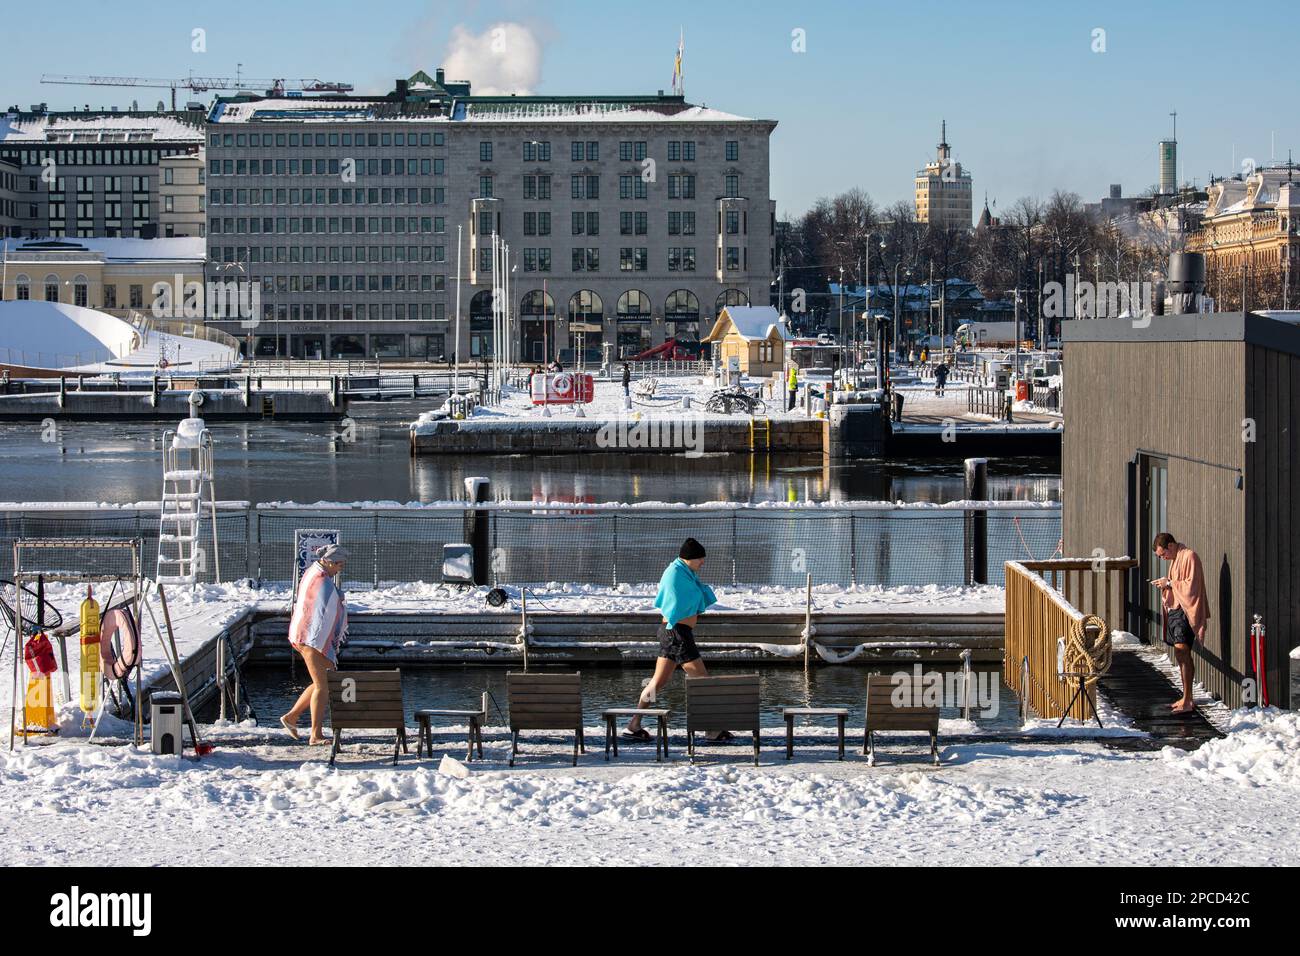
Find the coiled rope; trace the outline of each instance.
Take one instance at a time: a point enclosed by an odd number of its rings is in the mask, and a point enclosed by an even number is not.
[[[1068,673],[1087,674],[1086,682],[1090,687],[1100,677],[1108,672],[1112,661],[1112,646],[1109,632],[1103,619],[1094,615],[1087,615],[1081,620],[1075,622],[1065,637],[1064,670]],[[1097,637],[1091,638],[1088,634],[1088,627],[1097,628]]]

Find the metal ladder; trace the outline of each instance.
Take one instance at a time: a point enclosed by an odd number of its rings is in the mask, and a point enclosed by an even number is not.
[[[163,494],[161,499],[156,576],[158,583],[195,585],[201,572],[207,571],[208,556],[199,543],[205,495],[208,499],[212,536],[212,559],[215,581],[221,581],[216,520],[216,502],[213,472],[213,444],[211,434],[197,417],[186,421],[200,423],[187,429],[184,422],[179,431],[167,430],[164,434]]]

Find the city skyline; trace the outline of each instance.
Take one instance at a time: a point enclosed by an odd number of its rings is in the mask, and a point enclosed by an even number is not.
[[[989,4],[973,16],[953,5],[935,8],[936,35],[921,35],[921,22],[901,9],[827,4],[796,12],[758,3],[740,20],[713,9],[671,3],[653,8],[602,8],[596,24],[587,3],[556,4],[539,16],[532,7],[510,0],[464,7],[402,2],[373,31],[338,30],[349,7],[340,3],[283,4],[269,11],[236,1],[220,20],[151,3],[137,4],[129,38],[109,7],[75,1],[65,7],[83,27],[53,59],[42,44],[21,42],[24,26],[12,30],[13,48],[0,73],[6,106],[46,102],[53,109],[152,106],[169,98],[167,90],[42,85],[41,74],[164,76],[221,75],[309,77],[350,82],[359,94],[389,90],[394,78],[441,66],[480,89],[543,93],[652,93],[670,89],[679,30],[685,37],[684,83],[687,100],[779,124],[772,140],[772,191],[781,218],[797,216],[819,199],[859,186],[881,206],[911,199],[914,171],[931,158],[944,119],[954,156],[973,175],[976,210],[987,196],[997,211],[1023,196],[1044,197],[1061,188],[1092,202],[1118,182],[1127,196],[1140,193],[1159,180],[1158,142],[1170,134],[1170,112],[1179,110],[1179,180],[1205,185],[1209,175],[1232,175],[1248,159],[1260,165],[1284,161],[1295,140],[1295,120],[1276,117],[1271,96],[1243,96],[1213,71],[1176,70],[1181,50],[1186,61],[1203,47],[1216,10],[1205,3],[1159,4],[1141,11],[1103,2],[1078,13],[1013,2]],[[1248,37],[1214,32],[1216,62],[1231,63],[1250,54],[1251,84],[1266,92],[1286,80],[1282,61],[1253,55]],[[865,51],[871,74],[861,82],[851,78]],[[213,97],[181,90],[177,102]],[[507,44],[508,55],[493,49],[493,40]]]

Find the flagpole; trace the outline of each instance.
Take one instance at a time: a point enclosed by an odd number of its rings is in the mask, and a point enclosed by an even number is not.
[[[462,226],[458,224],[456,292],[456,302],[454,343],[454,377],[453,394],[459,397],[459,359],[461,310],[461,275],[462,263],[461,256],[462,234]]]

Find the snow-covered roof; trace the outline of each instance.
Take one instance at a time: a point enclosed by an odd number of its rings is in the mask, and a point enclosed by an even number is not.
[[[0,142],[30,144],[60,143],[83,144],[144,144],[156,142],[181,142],[201,144],[205,135],[196,120],[169,114],[146,113],[24,114],[0,114]]]
[[[728,318],[737,333],[747,341],[768,339],[775,328],[782,339],[789,339],[787,327],[780,320],[780,315],[774,306],[725,306],[720,316]],[[712,331],[703,341],[720,341],[724,333],[724,323],[720,321],[715,323]]]
[[[303,97],[266,97],[247,101],[218,100],[210,115],[210,121],[218,124],[276,121],[305,122],[384,121],[439,121],[447,118],[427,109],[416,109],[408,113],[397,112],[395,104],[379,100]]]
[[[516,104],[477,104],[472,101],[467,102],[463,111],[458,109],[454,118],[477,122],[614,122],[621,123],[700,122],[750,122],[751,118],[701,106],[687,106],[681,109],[664,110],[647,108],[639,105],[595,100],[589,103],[553,102],[523,102]]]
[[[754,122],[749,118],[706,107],[659,101],[654,97],[624,99],[595,97],[591,99],[530,97],[454,97],[449,110],[435,103],[415,104],[363,98],[265,97],[252,100],[218,100],[211,112],[209,121],[219,124],[284,121],[298,123],[381,122],[568,123],[582,122],[621,123]]]
[[[202,237],[172,237],[151,239],[129,238],[80,238],[74,239],[6,240],[3,244],[6,257],[13,262],[51,252],[66,253],[81,250],[100,255],[107,262],[170,261],[203,261],[206,256],[206,240]]]

